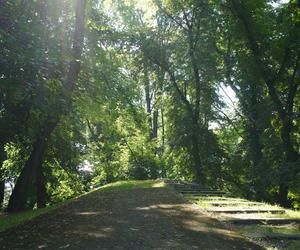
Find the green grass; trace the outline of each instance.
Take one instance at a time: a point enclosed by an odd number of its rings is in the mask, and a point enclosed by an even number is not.
[[[40,215],[44,214],[53,210],[61,206],[67,202],[63,202],[46,208],[36,209],[29,211],[22,212],[9,214],[0,214],[0,232],[4,231],[8,229],[23,223],[32,219]]]
[[[300,219],[300,211],[298,210],[299,211],[294,210],[286,209],[286,214],[282,215],[286,217],[284,218],[289,218],[294,219],[292,218],[299,219]]]
[[[299,234],[300,232],[300,227],[296,225],[291,225],[293,224],[289,225],[276,226],[270,225],[258,225],[244,226],[241,230],[242,233],[246,233],[265,234]]]
[[[279,237],[278,239],[285,236],[286,235],[299,235],[300,233],[300,229],[299,225],[294,225],[289,225],[276,226],[268,225],[259,225],[243,226],[243,228],[239,230],[239,233],[248,237],[261,238],[261,237],[269,236],[273,236]],[[300,249],[300,241],[298,240],[289,240],[287,244],[288,245],[286,249],[289,250],[296,250]],[[273,250],[278,248],[267,248],[266,249],[272,249]]]
[[[47,213],[68,203],[75,199],[77,199],[88,194],[89,193],[97,191],[113,191],[131,189],[147,188],[164,187],[164,181],[149,180],[143,181],[137,181],[131,180],[129,181],[120,181],[108,184],[97,189],[89,192],[82,195],[46,208],[38,209],[34,209],[34,210],[17,213],[9,214],[0,214],[0,232],[1,232],[30,220],[40,215]]]

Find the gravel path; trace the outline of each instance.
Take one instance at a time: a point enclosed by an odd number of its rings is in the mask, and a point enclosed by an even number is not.
[[[64,206],[48,214],[42,215],[29,222],[0,234],[0,249],[115,249],[141,250],[154,249],[211,249],[215,250],[234,249],[263,249],[239,237],[233,232],[228,230],[219,222],[206,216],[194,205],[188,203],[172,191],[165,188],[150,188],[148,189],[137,189],[118,191],[96,191],[71,202]]]

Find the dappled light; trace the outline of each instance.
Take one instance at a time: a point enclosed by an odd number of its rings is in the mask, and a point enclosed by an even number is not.
[[[238,249],[243,246],[250,246],[254,249],[260,249],[259,247],[246,241],[233,232],[229,231],[220,223],[203,215],[201,211],[174,194],[170,189],[162,188],[122,189],[121,184],[119,191],[115,190],[108,191],[100,190],[89,194],[49,214],[35,220],[22,227],[16,228],[12,232],[17,233],[25,230],[28,234],[24,235],[25,239],[10,241],[10,237],[15,237],[9,231],[5,234],[6,241],[2,243],[9,247],[26,245],[32,234],[40,236],[31,241],[32,247],[40,245],[43,238],[48,248],[54,248],[69,244],[72,249],[88,248],[93,249],[103,249],[107,248],[114,249],[114,246],[121,246],[125,250],[133,247],[142,248],[168,249],[174,247],[182,249],[188,249],[192,246],[196,249],[206,249],[213,244],[215,248],[224,249],[232,249],[233,245]],[[100,204],[103,199],[107,200],[105,204]],[[31,227],[38,221],[38,225]],[[45,235],[49,236],[45,241]]]
[[[110,227],[102,228],[101,227],[99,228],[95,231],[93,232],[88,232],[90,231],[84,232],[89,236],[99,238],[109,238],[111,234],[114,230],[114,229]],[[83,232],[81,231],[82,232],[77,232],[79,233],[79,237],[81,236]]]
[[[85,212],[78,212],[74,213],[75,215],[86,216],[92,216],[101,214],[101,212],[89,211]]]

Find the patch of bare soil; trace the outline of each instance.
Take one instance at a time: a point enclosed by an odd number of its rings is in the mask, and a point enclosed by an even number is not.
[[[219,222],[202,213],[200,209],[186,201],[171,190],[164,188],[149,188],[118,191],[97,191],[82,197],[48,214],[42,215],[29,222],[4,232],[0,233],[0,249],[115,249],[144,249],[211,249],[215,250],[234,249],[250,249],[254,250],[262,248],[239,237]]]

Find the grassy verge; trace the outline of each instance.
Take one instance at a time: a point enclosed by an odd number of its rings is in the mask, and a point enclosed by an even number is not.
[[[38,209],[34,209],[34,210],[22,212],[10,214],[0,214],[0,232],[2,232],[8,229],[23,223],[32,219],[40,215],[44,214],[53,210],[61,206],[67,202],[63,202],[58,204],[44,208]]]
[[[300,227],[297,225],[291,224],[289,225],[276,226],[274,225],[256,225],[244,226],[241,230],[242,233],[247,234],[247,233],[254,234],[259,234],[257,235],[264,234],[299,234],[300,232]]]
[[[300,228],[299,225],[291,224],[289,225],[283,225],[279,226],[269,225],[258,225],[244,226],[240,228],[239,233],[255,240],[256,239],[260,239],[265,237],[269,238],[271,237],[276,239],[281,242],[285,241],[285,248],[283,249],[292,250],[299,250],[300,248],[300,240],[294,240],[287,238],[293,236],[299,237],[300,232]],[[267,250],[274,250],[278,248],[271,246],[273,247],[266,247]]]
[[[30,211],[23,212],[10,214],[0,214],[0,232],[1,232],[30,220],[40,215],[47,213],[68,203],[75,199],[77,199],[83,196],[89,194],[87,193],[82,195],[60,203],[52,206],[46,207],[48,208],[37,209]],[[105,185],[95,190],[90,191],[89,193],[97,191],[113,191],[130,189],[143,188],[148,188],[163,187],[164,183],[161,181],[152,180],[140,181],[136,181],[132,180],[130,181],[120,181]]]

